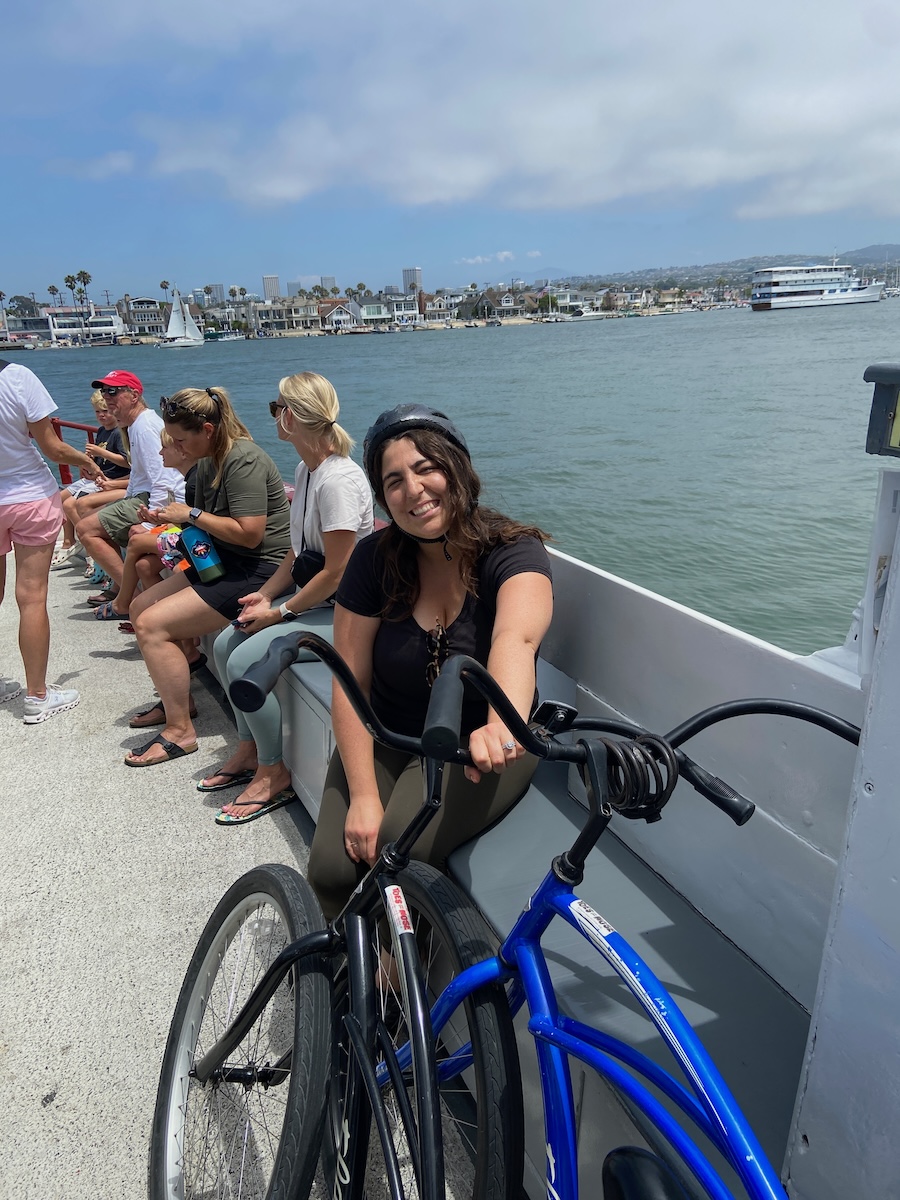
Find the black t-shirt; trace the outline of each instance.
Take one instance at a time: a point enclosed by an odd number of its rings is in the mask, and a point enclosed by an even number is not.
[[[115,454],[127,457],[120,429],[116,426],[108,430],[102,426],[95,434],[95,443]],[[130,467],[116,464],[106,459],[101,459],[98,463],[107,479],[119,479],[128,477],[130,473]]]
[[[434,638],[410,616],[401,621],[382,620],[374,641],[371,699],[374,710],[387,727],[399,733],[420,737],[431,691],[426,672],[433,658]],[[451,654],[466,654],[486,665],[489,656],[498,588],[516,574],[535,572],[552,579],[549,556],[538,538],[524,537],[512,543],[501,544],[485,553],[478,563],[478,598],[467,593],[461,612],[446,631],[446,644],[440,647],[441,661]],[[377,531],[357,544],[336,593],[337,603],[362,616],[382,617],[386,603],[378,545],[383,531]],[[465,692],[462,727],[465,734],[485,723],[486,703],[468,686]]]

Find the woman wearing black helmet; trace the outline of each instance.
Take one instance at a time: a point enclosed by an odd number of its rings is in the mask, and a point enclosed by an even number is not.
[[[444,414],[422,405],[403,405],[382,414],[370,429],[364,445],[364,465],[377,500],[391,518],[391,524],[357,544],[338,591],[334,627],[335,642],[386,726],[414,736],[421,734],[431,686],[443,662],[452,653],[467,653],[484,663],[526,718],[535,702],[535,659],[552,614],[551,572],[542,532],[479,505],[480,484],[463,437]],[[330,763],[309,864],[309,878],[329,918],[337,914],[383,844],[399,834],[422,801],[420,760],[374,745],[336,685],[331,713],[338,747]],[[462,725],[476,767],[451,767],[445,774],[443,807],[416,845],[414,855],[441,867],[452,850],[498,820],[526,790],[535,765],[492,711],[467,688]]]

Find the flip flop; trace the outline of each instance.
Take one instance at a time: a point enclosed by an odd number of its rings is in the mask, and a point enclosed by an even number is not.
[[[206,654],[201,652],[198,658],[188,663],[190,673],[193,674],[205,667],[208,661]]]
[[[118,593],[118,589],[108,588],[104,588],[99,594],[88,597],[86,603],[90,606],[96,608],[101,606],[107,602],[113,600]]]
[[[119,624],[118,629],[120,633],[132,635],[135,633],[134,627],[130,621],[125,621]]]
[[[164,706],[160,701],[137,714],[129,720],[129,727],[138,729],[151,727],[157,725],[164,725],[166,720]],[[191,702],[190,711],[190,716],[192,720],[197,718],[198,713],[195,704]],[[158,711],[159,716],[151,721],[141,720]],[[132,753],[140,753],[136,751]]]
[[[204,785],[202,781],[197,784],[197,791],[204,793],[215,792],[252,782],[256,771],[249,769],[235,772],[218,769],[210,773],[206,778],[225,777],[229,782],[212,785]]]
[[[96,607],[94,611],[96,620],[103,621],[109,621],[116,620],[122,623],[128,615],[116,612],[112,606],[112,600],[108,600]]]
[[[124,759],[126,765],[137,768],[154,766],[169,761],[194,753],[200,748],[196,741],[189,748],[182,747],[166,739],[160,734],[146,744],[131,751]],[[140,756],[146,753],[150,748],[157,744],[161,745],[165,753],[165,757],[147,762],[137,762],[133,756]]]
[[[254,812],[244,816],[235,816],[227,814],[221,809],[215,817],[216,824],[224,826],[238,825],[250,822],[295,801],[297,797],[293,788],[289,787],[279,792]],[[242,803],[235,802],[237,806],[249,806],[259,802],[253,801]]]

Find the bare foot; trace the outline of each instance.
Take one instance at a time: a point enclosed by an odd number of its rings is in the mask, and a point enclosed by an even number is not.
[[[213,774],[201,780],[201,787],[210,788],[233,781],[235,777],[249,771],[255,773],[258,767],[255,743],[239,743],[238,747],[228,760]]]
[[[229,816],[246,817],[262,809],[284,790],[292,787],[291,775],[282,762],[273,766],[258,768],[256,776],[244,791],[233,801],[222,808],[222,812]]]

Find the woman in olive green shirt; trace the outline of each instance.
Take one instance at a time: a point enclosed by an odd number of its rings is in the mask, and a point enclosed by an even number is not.
[[[124,761],[132,767],[149,766],[194,752],[198,748],[190,711],[189,667],[178,642],[218,631],[239,615],[241,598],[257,591],[274,572],[290,547],[289,506],[281,476],[270,457],[254,443],[238,419],[223,388],[184,389],[161,401],[164,424],[176,447],[199,462],[195,491],[196,508],[176,501],[146,515],[155,523],[169,523],[199,531],[216,552],[223,568],[217,578],[204,582],[193,567],[176,573],[140,596],[131,607],[130,614],[138,642],[159,697],[164,726],[158,737],[131,752]]]

